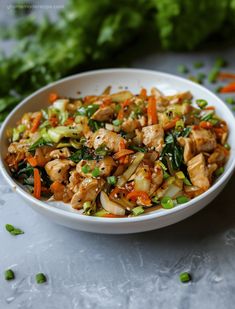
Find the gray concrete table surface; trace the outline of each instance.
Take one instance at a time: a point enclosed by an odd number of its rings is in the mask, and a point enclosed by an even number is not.
[[[162,229],[149,232],[130,235],[103,235],[74,231],[52,223],[32,210],[14,193],[0,175],[0,308],[43,309],[85,308],[100,309],[114,309],[118,308],[131,309],[150,309],[155,308],[168,309],[211,309],[216,307],[222,309],[235,308],[235,199],[234,194],[235,178],[233,177],[222,193],[209,205],[205,209],[193,216],[177,224]],[[132,67],[152,69],[166,72],[175,73],[177,64],[184,63],[191,68],[194,61],[203,60],[207,66],[200,71],[206,71],[213,63],[216,56],[221,55],[230,61],[230,70],[235,69],[234,48],[221,48],[216,50],[190,53],[155,53],[142,57],[132,62]],[[4,230],[7,222],[23,229],[25,234],[14,237]],[[189,271],[194,279],[189,284],[182,284],[179,280],[179,274],[184,271]],[[40,285],[35,283],[35,275],[38,271],[47,274],[48,283]],[[15,280],[8,282],[4,280],[3,272],[8,268],[12,268],[16,276]]]

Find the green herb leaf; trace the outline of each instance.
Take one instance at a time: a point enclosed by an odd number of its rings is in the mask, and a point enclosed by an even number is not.
[[[24,233],[21,229],[17,228],[16,229],[13,225],[9,224],[6,224],[5,227],[8,232],[12,235],[16,236],[17,235],[24,234]]]

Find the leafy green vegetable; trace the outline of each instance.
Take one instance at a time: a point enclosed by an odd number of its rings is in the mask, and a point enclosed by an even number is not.
[[[42,137],[40,138],[32,144],[29,148],[29,152],[33,152],[38,148],[44,146],[51,146],[52,144],[52,143],[47,141]]]
[[[13,225],[9,224],[6,224],[5,227],[8,232],[12,235],[16,236],[17,235],[24,234],[24,233],[21,229],[17,228],[16,229]]]
[[[69,157],[69,159],[75,162],[76,163],[77,163],[82,160],[94,160],[95,158],[94,154],[92,152],[88,147],[84,146],[82,148],[78,150],[73,154]]]

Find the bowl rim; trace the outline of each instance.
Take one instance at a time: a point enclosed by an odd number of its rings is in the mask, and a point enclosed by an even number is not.
[[[0,150],[0,170],[6,181],[14,190],[31,203],[35,204],[46,211],[61,217],[64,217],[78,221],[100,224],[106,223],[109,224],[131,223],[147,221],[161,217],[169,216],[181,212],[199,202],[216,191],[230,176],[235,168],[235,155],[232,159],[232,161],[225,172],[220,177],[215,184],[214,184],[205,192],[184,204],[178,205],[172,209],[168,209],[164,212],[153,211],[141,216],[118,218],[107,218],[88,216],[79,213],[66,211],[67,210],[51,207],[43,201],[39,200],[35,198],[21,187],[9,174],[4,164],[4,158],[2,157],[2,153]],[[172,74],[159,71],[134,68],[111,68],[109,69],[104,69],[96,70],[75,74],[61,79],[45,86],[34,92],[29,96],[27,97],[14,108],[3,122],[0,131],[0,140],[1,142],[4,138],[3,134],[8,123],[13,115],[25,104],[35,96],[53,87],[74,79],[91,75],[97,75],[109,73],[136,73],[134,74],[142,73],[156,75],[159,77],[175,79],[189,86],[192,86],[202,90],[213,98],[213,97],[222,104],[223,108],[230,116],[235,117],[231,111],[221,99],[212,92],[206,88],[182,77]],[[233,125],[235,131],[235,121]],[[69,203],[67,207],[71,207]]]

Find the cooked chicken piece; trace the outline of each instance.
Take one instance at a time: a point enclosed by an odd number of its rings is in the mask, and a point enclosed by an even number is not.
[[[182,103],[185,100],[190,100],[192,99],[192,95],[190,91],[185,92],[179,93],[178,94],[170,96],[167,96],[167,98],[170,102],[170,104]]]
[[[208,163],[213,164],[211,163],[216,163],[221,166],[225,164],[226,160],[226,155],[227,151],[224,147],[219,144],[218,144],[214,151],[210,156],[208,159]]]
[[[42,167],[44,167],[46,163],[50,161],[51,159],[50,154],[54,148],[50,146],[41,146],[43,147],[38,147],[35,152],[35,156],[34,156],[37,161],[38,165]]]
[[[68,188],[75,193],[78,191],[79,186],[83,179],[79,173],[75,170],[72,170],[70,173]]]
[[[100,172],[100,176],[108,176],[110,175],[112,171],[114,166],[116,166],[116,165],[112,157],[108,156],[103,159],[98,161],[96,160],[82,160],[77,164],[76,169],[76,170],[81,176],[86,177],[92,177],[92,172],[94,169],[94,168],[98,167]],[[83,167],[86,166],[88,167],[88,172],[86,173],[83,172]]]
[[[114,152],[116,152],[119,150],[119,146],[121,142],[125,144],[125,139],[123,138],[118,134],[114,132],[101,128],[93,134],[91,139],[91,143],[95,149],[96,149],[101,146],[104,145],[110,150]]]
[[[81,183],[79,186],[78,190],[73,196],[71,202],[72,207],[76,209],[81,209],[83,206],[84,202],[89,201],[94,201],[101,190],[105,182],[103,179],[97,179],[89,178],[85,178]]]
[[[203,154],[201,153],[194,157],[188,162],[188,166],[187,168],[189,175],[191,181],[193,185],[204,190],[205,191],[210,187],[210,183],[209,179],[208,170],[206,166],[205,158]]]
[[[106,107],[101,107],[92,115],[91,119],[99,121],[108,121],[113,117],[114,111],[112,107],[110,106],[104,106]]]
[[[210,152],[214,150],[216,146],[216,139],[214,133],[209,130],[199,128],[197,129],[193,129],[191,132],[190,137],[194,142],[197,153],[204,152]]]
[[[8,150],[9,153],[19,153],[17,152],[25,153],[27,151],[31,144],[25,140],[21,139],[21,141],[19,142],[13,142],[9,145]]]
[[[143,191],[148,193],[150,188],[151,180],[151,171],[149,165],[142,163],[141,163],[137,169],[135,173],[132,177],[134,180],[134,189],[137,191]]]
[[[164,131],[161,125],[157,124],[154,125],[148,126],[147,126],[142,129],[143,135],[143,144],[150,148],[154,148],[156,151],[161,152],[164,142]]]
[[[66,147],[58,149],[57,149],[50,152],[50,157],[56,159],[63,159],[67,158],[71,156],[71,154],[68,148]]]
[[[215,172],[218,167],[219,166],[215,163],[211,164],[208,164],[208,175],[210,182],[212,181],[212,177],[214,172]]]
[[[139,128],[140,126],[140,122],[136,119],[128,119],[126,120],[122,123],[121,128],[122,130],[128,133],[135,131],[135,129]]]
[[[147,118],[144,116],[140,116],[138,119],[140,126],[143,127],[147,125]]]
[[[162,168],[156,165],[154,168],[154,170],[151,176],[151,184],[149,192],[150,197],[152,194],[153,196],[153,194],[161,185],[163,181],[163,172]]]
[[[56,159],[54,160],[49,162],[45,165],[45,169],[47,173],[52,181],[56,181],[57,180],[61,182],[67,179],[68,177],[68,172],[72,162],[68,160],[64,159]]]
[[[187,163],[195,154],[194,144],[192,140],[189,138],[183,137],[179,137],[178,140],[179,144],[183,147],[184,147],[184,162]]]

